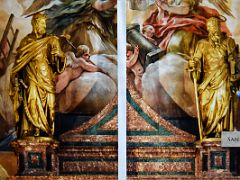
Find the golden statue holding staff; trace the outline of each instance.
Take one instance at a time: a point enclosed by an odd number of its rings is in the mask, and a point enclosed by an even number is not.
[[[228,37],[221,32],[220,27],[220,19],[215,17],[211,17],[207,22],[208,38],[199,41],[198,43],[192,59],[189,62],[189,68],[192,69],[192,74],[193,78],[199,83],[197,88],[197,92],[199,100],[199,109],[200,115],[199,119],[200,123],[200,140],[212,137],[219,138],[222,131],[233,131],[233,121],[232,88],[236,80],[237,82],[237,76],[235,70],[236,50],[236,46],[235,42],[232,38]]]
[[[13,67],[11,77],[11,81],[12,85],[10,94],[12,98],[17,125],[18,137],[20,138],[45,136],[46,137],[53,137],[54,130],[55,106],[55,74],[63,72],[66,62],[66,57],[61,49],[58,37],[54,36],[46,36],[46,21],[47,17],[42,14],[38,13],[33,15],[32,22],[33,31],[24,38],[17,49],[17,53],[15,65]]]

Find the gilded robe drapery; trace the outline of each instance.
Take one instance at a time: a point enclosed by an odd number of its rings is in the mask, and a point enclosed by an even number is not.
[[[14,108],[16,115],[16,120],[18,123],[18,129],[20,137],[32,135],[36,128],[40,129],[42,131],[48,135],[52,137],[54,130],[54,118],[55,96],[55,68],[56,72],[60,73],[64,70],[66,61],[64,54],[61,49],[58,38],[55,36],[50,36],[40,39],[35,39],[31,34],[23,39],[18,49],[18,53],[16,62],[12,70],[12,82],[14,82],[11,94],[13,99]],[[62,59],[62,63],[61,65],[58,58]]]
[[[213,47],[210,42],[206,39],[199,42],[197,46],[196,51],[194,55],[194,60],[196,60],[198,65],[198,72],[202,73],[203,78],[200,83],[198,88],[198,92],[200,104],[200,108],[203,126],[203,135],[206,136],[213,134],[220,133],[225,130],[228,131],[233,131],[233,118],[232,95],[231,88],[232,84],[231,79],[230,65],[233,54],[235,49],[235,43],[233,39],[227,37],[223,41],[219,46]]]

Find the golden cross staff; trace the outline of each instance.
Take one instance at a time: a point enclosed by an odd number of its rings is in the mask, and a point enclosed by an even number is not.
[[[199,104],[198,90],[197,77],[197,71],[196,69],[192,69],[190,70],[189,68],[189,71],[192,71],[193,80],[194,84],[195,97],[196,103],[197,113],[198,123],[199,131],[200,143],[201,143],[203,138],[202,135],[202,122],[200,109]]]
[[[193,68],[188,68],[187,70],[190,72],[192,72],[192,74],[194,86],[195,99],[196,103],[197,115],[198,123],[199,131],[200,143],[202,143],[203,136],[202,133],[203,132],[202,123],[200,108],[199,102],[198,91],[197,76],[197,69]],[[188,55],[183,53],[176,53],[183,56],[187,59],[189,60],[193,58]]]

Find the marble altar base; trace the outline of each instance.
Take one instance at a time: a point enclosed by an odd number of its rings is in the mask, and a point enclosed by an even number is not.
[[[54,141],[55,140],[47,141],[41,141],[41,139],[35,138],[34,139],[28,140],[17,140],[12,142],[11,145],[13,148],[17,156],[18,166],[18,171],[17,175],[22,176],[29,176],[27,175],[36,176],[47,176],[58,175],[58,158],[57,156],[58,142]]]
[[[222,148],[221,145],[221,140],[219,139],[207,139],[200,144],[196,145],[197,151],[197,155],[196,159],[197,163],[196,169],[197,174],[195,174],[199,177],[221,177],[228,178],[232,177],[232,173],[230,171],[230,148]]]

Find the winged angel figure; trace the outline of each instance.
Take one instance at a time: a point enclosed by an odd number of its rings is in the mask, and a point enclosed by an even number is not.
[[[24,11],[23,15],[28,16],[32,14],[40,11],[44,11],[48,18],[47,27],[47,32],[59,35],[62,34],[67,34],[71,36],[70,40],[76,48],[79,45],[84,44],[90,47],[90,51],[94,54],[116,54],[116,6],[117,0],[34,0],[31,5]]]

